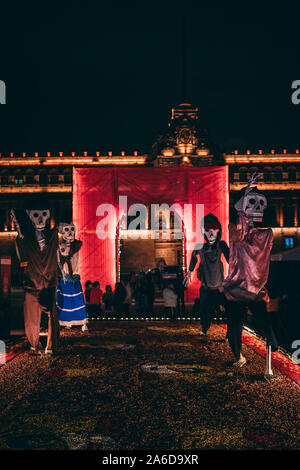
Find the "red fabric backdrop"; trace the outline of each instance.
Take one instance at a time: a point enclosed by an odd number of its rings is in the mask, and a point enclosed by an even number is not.
[[[153,204],[189,204],[193,204],[193,222],[195,226],[195,204],[204,204],[204,214],[213,213],[219,218],[223,229],[223,239],[227,242],[228,209],[229,205],[228,166],[219,167],[195,168],[191,167],[169,168],[75,168],[73,174],[73,219],[77,229],[77,235],[83,242],[79,262],[81,278],[83,283],[87,280],[99,280],[102,288],[107,284],[114,286],[116,279],[117,260],[116,245],[116,240],[108,238],[104,240],[99,239],[96,234],[96,227],[102,217],[96,215],[97,207],[101,204],[112,204],[118,211],[119,196],[128,196],[128,208],[132,203]],[[189,222],[184,221],[186,235],[185,240],[188,266],[195,243],[190,232],[192,228]],[[195,269],[188,292],[188,300],[192,301],[198,295],[199,287]],[[117,219],[111,218],[114,232],[117,227]]]

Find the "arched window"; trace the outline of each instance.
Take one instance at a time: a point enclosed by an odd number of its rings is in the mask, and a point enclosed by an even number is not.
[[[57,185],[59,183],[58,170],[56,169],[51,169],[50,172],[49,178],[50,184]]]
[[[282,182],[282,168],[280,167],[276,167],[274,171],[274,180],[277,182]]]
[[[72,170],[70,169],[65,169],[64,172],[63,181],[64,179],[64,184],[69,185],[73,184],[72,183]]]
[[[31,185],[35,183],[34,178],[34,171],[30,169],[31,170],[27,170],[26,173],[25,178],[26,176],[26,184]]]
[[[248,171],[246,167],[241,167],[239,170],[239,181],[245,183],[243,182],[248,182]]]
[[[272,182],[272,168],[270,167],[265,167],[263,171],[264,173],[264,180],[267,184],[268,183]]]
[[[294,167],[289,167],[288,170],[288,178],[289,182],[294,183],[296,182],[296,168]]]
[[[283,209],[284,219],[284,226],[287,227],[292,227],[294,226],[295,218],[295,207],[291,204],[286,204]]]
[[[48,176],[45,170],[42,170],[39,175],[39,181],[40,185],[44,186],[48,185]]]
[[[1,173],[1,185],[5,186],[9,184],[9,174],[7,170],[3,170]]]
[[[21,170],[16,170],[14,177],[14,181],[15,185],[22,185],[24,182],[24,178],[22,172],[21,174]]]

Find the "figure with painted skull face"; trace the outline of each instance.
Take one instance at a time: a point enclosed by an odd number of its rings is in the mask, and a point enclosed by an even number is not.
[[[224,295],[218,291],[224,279],[224,272],[222,260],[222,253],[227,263],[229,258],[229,250],[225,241],[221,240],[222,232],[222,227],[217,217],[213,214],[207,214],[204,218],[202,223],[205,242],[202,248],[193,250],[191,257],[187,279],[190,280],[193,271],[197,264],[199,256],[200,263],[197,272],[198,278],[201,282],[199,308],[202,327],[202,334],[206,335],[211,323],[215,310],[225,303]]]
[[[229,224],[230,255],[228,276],[224,281],[221,289],[225,294],[227,301],[228,331],[227,335],[231,349],[236,360],[233,365],[240,368],[246,363],[246,359],[241,353],[241,342],[243,322],[248,308],[253,313],[266,335],[268,343],[272,346],[272,350],[277,350],[277,341],[272,328],[270,313],[266,310],[266,304],[270,301],[265,285],[268,279],[270,256],[273,240],[273,233],[271,229],[262,229],[255,226],[258,222],[262,222],[264,210],[267,206],[267,201],[264,195],[259,192],[257,187],[252,187],[259,175],[253,174],[247,186],[241,190],[241,197],[234,206],[238,213],[237,224]]]
[[[76,230],[74,223],[59,223],[59,236],[58,263],[61,274],[61,278],[57,288],[56,297],[56,301],[58,313],[59,324],[68,328],[75,326],[81,326],[83,331],[87,331],[87,314],[80,278],[78,271],[78,257],[82,244],[81,240],[75,240]]]
[[[18,236],[16,240],[16,249],[17,253],[23,273],[23,281],[25,293],[24,310],[25,333],[31,346],[32,354],[41,354],[41,345],[39,342],[41,315],[43,311],[49,316],[47,344],[45,352],[46,355],[51,355],[58,344],[59,334],[59,327],[57,319],[55,301],[55,293],[58,280],[57,260],[58,238],[57,228],[50,229],[50,211],[45,204],[38,204],[35,202],[32,208],[28,209],[17,217],[14,211],[10,212],[18,231]]]

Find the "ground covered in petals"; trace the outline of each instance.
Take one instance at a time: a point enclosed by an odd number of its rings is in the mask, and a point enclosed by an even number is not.
[[[268,383],[262,379],[265,360],[245,344],[242,351],[249,361],[241,370],[232,372],[232,358],[228,344],[224,342],[226,331],[216,324],[211,327],[208,338],[199,336],[198,322],[105,322],[90,322],[89,333],[82,333],[80,329],[63,330],[60,349],[53,358],[31,356],[27,353],[18,356],[0,368],[0,449],[116,449],[175,450],[218,449],[299,449],[300,387],[276,369],[277,380]]]

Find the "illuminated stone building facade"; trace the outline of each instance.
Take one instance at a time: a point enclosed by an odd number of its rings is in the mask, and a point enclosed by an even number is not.
[[[141,155],[136,151],[131,156],[122,151],[120,155],[114,155],[111,151],[106,156],[97,151],[95,155],[89,155],[85,151],[81,156],[74,152],[69,155],[47,153],[43,154],[0,155],[0,198],[1,202],[0,219],[0,254],[13,254],[13,241],[16,234],[13,223],[9,216],[10,209],[23,207],[27,198],[45,198],[53,213],[52,224],[61,220],[70,220],[72,216],[72,171],[74,167],[121,166],[196,166],[229,165],[230,199],[230,210],[234,216],[233,205],[239,191],[247,182],[251,173],[255,171],[259,174],[258,188],[266,195],[268,202],[264,226],[272,227],[275,238],[273,252],[300,246],[300,214],[299,210],[300,190],[300,157],[299,150],[289,154],[285,149],[279,152],[271,149],[267,151],[259,150],[252,152],[248,149],[245,154],[235,150],[231,153],[222,153],[210,140],[208,136],[198,124],[198,108],[185,103],[172,109],[171,119],[168,128],[157,140],[147,154]]]

